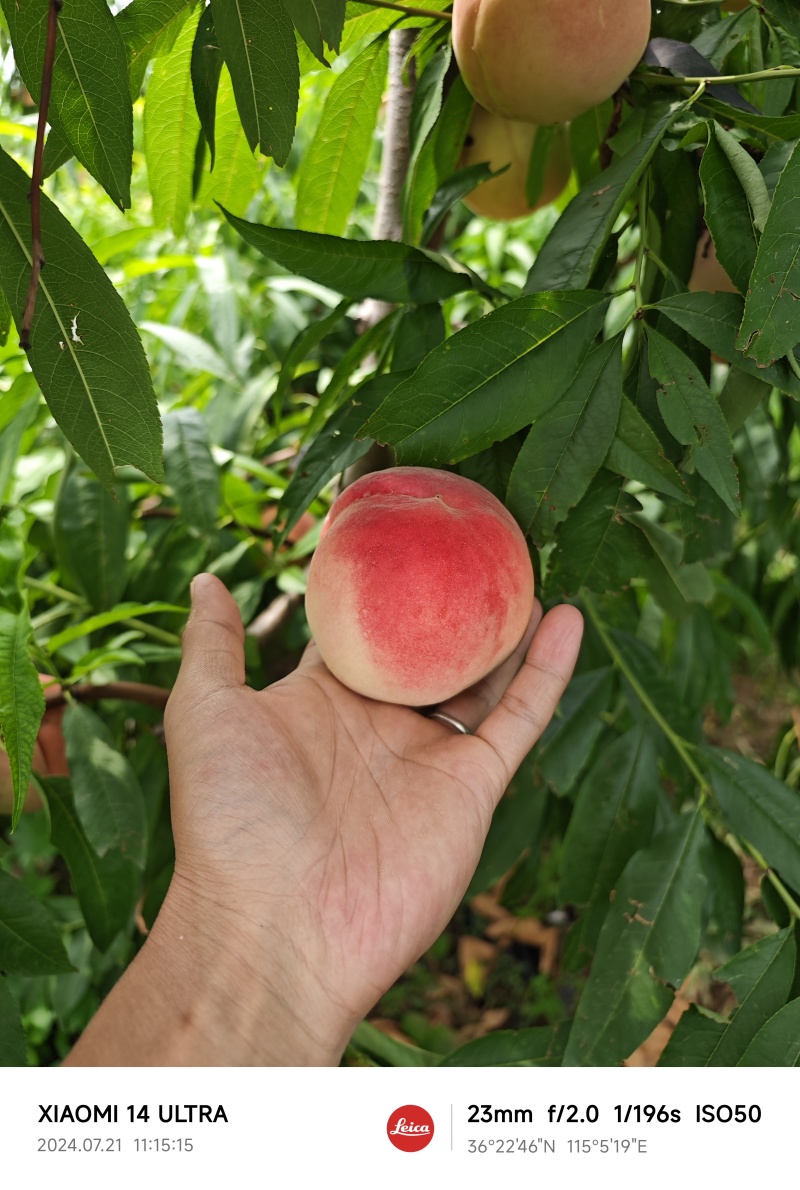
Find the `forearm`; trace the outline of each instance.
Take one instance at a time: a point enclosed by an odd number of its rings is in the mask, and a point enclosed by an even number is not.
[[[286,955],[276,955],[276,963],[270,965],[261,946],[243,946],[231,923],[213,922],[192,912],[188,898],[173,885],[145,946],[108,996],[63,1065],[70,1066],[151,1066],[336,1065],[348,1039],[349,1027],[313,999],[311,992],[285,970]]]

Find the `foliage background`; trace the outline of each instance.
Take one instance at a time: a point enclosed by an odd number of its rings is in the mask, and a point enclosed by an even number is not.
[[[543,600],[576,600],[588,620],[582,659],[559,713],[499,806],[478,871],[452,926],[356,1031],[346,1063],[415,1064],[797,1064],[800,1015],[796,938],[800,909],[800,714],[796,683],[800,634],[800,382],[797,242],[800,22],[787,0],[726,14],[717,2],[656,4],[648,60],[616,98],[572,123],[573,181],[558,203],[510,225],[473,219],[458,200],[486,173],[457,170],[471,105],[451,63],[447,23],[358,4],[243,3],[259,51],[235,41],[226,0],[204,9],[175,0],[138,0],[113,15],[102,0],[69,0],[61,19],[89,110],[81,109],[62,51],[56,59],[43,218],[46,265],[29,355],[16,334],[29,274],[29,181],[48,2],[7,3],[0,26],[0,719],[17,786],[16,813],[0,833],[0,1062],[58,1063],[143,942],[169,884],[173,857],[160,705],[135,698],[87,699],[86,687],[135,682],[168,690],[176,675],[191,576],[210,568],[230,586],[248,628],[248,681],[260,688],[291,670],[308,635],[301,604],[305,567],[340,475],[378,442],[392,444],[400,461],[453,467],[496,492],[530,535]],[[360,252],[374,225],[390,27],[413,27],[416,84],[401,244]],[[63,722],[72,777],[40,779],[45,808],[20,814],[43,704],[37,669],[73,691]],[[741,295],[686,293],[698,237],[707,231]],[[710,73],[709,62],[725,75],[766,75],[716,89],[678,81]],[[78,18],[89,16],[92,37],[82,44]]]

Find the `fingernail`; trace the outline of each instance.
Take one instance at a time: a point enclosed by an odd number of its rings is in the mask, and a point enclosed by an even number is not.
[[[212,577],[209,573],[203,572],[194,577],[190,585],[190,597],[193,602],[197,596]]]

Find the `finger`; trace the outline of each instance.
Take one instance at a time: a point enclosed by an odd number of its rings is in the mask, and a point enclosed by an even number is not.
[[[496,706],[523,663],[534,635],[542,619],[542,606],[536,599],[532,615],[524,636],[510,657],[483,679],[466,690],[438,705],[436,709],[452,716],[474,732]]]
[[[475,734],[491,746],[503,771],[498,775],[503,788],[547,726],[571,676],[578,657],[583,630],[583,619],[578,609],[563,604],[549,612],[542,621],[520,671],[512,681],[495,708]]]
[[[297,667],[297,671],[302,671],[322,664],[322,658],[316,643],[312,638],[306,646]]]
[[[188,686],[202,697],[221,689],[245,685],[244,629],[237,604],[224,585],[216,576],[205,573],[196,576],[191,586],[192,609],[182,640],[182,661],[177,685]]]

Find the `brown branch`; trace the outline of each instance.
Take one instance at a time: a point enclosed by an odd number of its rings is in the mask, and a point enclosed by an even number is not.
[[[20,331],[20,345],[27,353],[31,346],[31,334],[41,270],[45,264],[41,234],[41,188],[43,176],[44,139],[51,93],[59,13],[62,7],[62,0],[50,0],[36,141],[30,193],[32,241],[31,276]]]
[[[70,697],[79,702],[88,702],[109,699],[136,702],[152,706],[161,710],[165,708],[171,692],[169,689],[136,682],[121,681],[98,685],[84,684],[75,686],[69,689]],[[67,701],[66,694],[57,688],[44,691],[47,710],[65,705]]]

